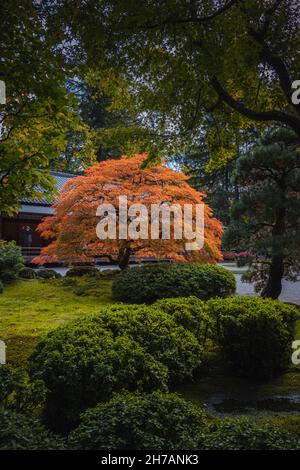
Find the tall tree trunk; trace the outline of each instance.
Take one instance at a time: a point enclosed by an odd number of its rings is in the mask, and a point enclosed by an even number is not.
[[[277,254],[272,256],[272,257],[267,284],[260,295],[264,298],[268,298],[277,299],[281,293],[282,287],[282,280],[284,273],[284,266],[283,259],[282,255],[277,255]]]
[[[132,252],[130,247],[126,245],[120,248],[118,260],[118,264],[121,270],[125,269],[128,267],[130,259],[131,252]]]
[[[284,179],[281,185],[282,205],[277,208],[275,214],[275,223],[272,232],[273,240],[272,255],[268,279],[267,283],[261,294],[262,297],[267,298],[277,299],[281,293],[282,287],[282,279],[284,275],[284,259],[282,249],[282,241],[281,237],[284,235],[285,229],[286,208],[285,207],[285,192]]]

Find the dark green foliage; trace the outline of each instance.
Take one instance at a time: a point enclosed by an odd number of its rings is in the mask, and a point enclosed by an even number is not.
[[[151,303],[158,299],[163,298],[195,296],[201,299],[207,299],[218,296],[226,296],[234,293],[236,285],[233,274],[221,267],[207,264],[199,264],[195,263],[187,264],[175,264],[167,264],[145,265],[141,267],[135,267],[122,271],[118,277],[114,280],[112,290],[114,299],[134,303]]]
[[[99,270],[98,272],[100,277],[108,280],[112,280],[120,274],[120,269],[106,269],[101,271]]]
[[[111,332],[105,330],[95,323],[86,323],[85,327],[83,323],[79,325],[74,324],[57,330],[48,336],[44,342],[39,344],[31,361],[31,370],[33,377],[44,379],[48,392],[44,418],[51,428],[64,432],[78,423],[79,414],[85,409],[109,398],[113,392],[122,389],[150,391],[157,388],[165,388],[168,380],[168,373],[167,368],[157,361],[136,342],[128,337],[124,336],[114,338]]]
[[[115,336],[125,335],[133,339],[138,343],[157,360],[169,368],[170,382],[179,382],[187,378],[192,376],[193,372],[201,363],[201,356],[202,350],[194,335],[182,327],[178,325],[170,315],[159,310],[148,306],[128,305],[116,305],[102,311],[100,315],[89,319],[90,322],[94,322],[111,332]]]
[[[45,415],[46,421],[53,430],[66,431],[78,423],[79,413],[88,408],[108,399],[114,392],[122,389],[148,391],[166,388],[168,381],[178,381],[191,376],[193,372],[201,363],[201,349],[195,337],[189,332],[175,323],[171,316],[149,307],[121,306],[102,310],[100,315],[86,318],[69,324],[50,333],[37,347],[30,360],[31,377],[44,379],[48,391]]]
[[[14,368],[8,364],[6,365],[0,365],[0,410],[10,410],[24,414],[38,415],[40,412],[44,404],[46,393],[44,383],[40,380],[30,381],[28,374],[24,369],[18,368]]]
[[[206,139],[204,139],[195,146],[187,151],[178,153],[173,156],[174,163],[180,167],[183,172],[189,176],[189,184],[196,189],[200,191],[204,191],[206,196],[205,201],[213,211],[214,217],[221,221],[227,227],[230,222],[230,206],[232,202],[238,195],[238,185],[233,183],[231,176],[235,165],[235,159],[227,162],[221,166],[213,169],[212,171],[207,171],[207,167],[210,161],[211,156]],[[209,132],[216,128],[223,123],[212,120],[207,123],[206,131]]]
[[[4,293],[3,292],[3,284],[1,280],[0,282],[0,294]]]
[[[61,438],[50,433],[36,420],[24,416],[24,415],[9,411],[0,411],[0,450],[60,450],[64,449],[64,442]]]
[[[61,274],[52,269],[39,269],[36,274],[38,278],[45,279],[51,279],[60,278],[62,277]]]
[[[34,279],[37,277],[37,273],[36,270],[33,269],[28,267],[23,267],[19,272],[18,277],[24,279]]]
[[[244,279],[255,283],[257,291],[264,297],[278,298],[282,288],[283,277],[296,281],[300,265],[299,249],[300,241],[300,221],[299,217],[300,205],[300,184],[299,149],[299,137],[290,130],[277,128],[265,133],[248,152],[240,157],[237,161],[234,176],[235,181],[245,189],[240,193],[240,198],[233,204],[231,212],[231,223],[224,232],[223,243],[227,248],[243,246],[255,253],[263,255],[264,259],[248,260],[253,267]]]
[[[74,266],[67,271],[66,275],[71,277],[84,276],[86,276],[85,275],[98,277],[99,275],[99,270],[94,266]]]
[[[14,384],[15,382],[12,376],[12,369],[7,365],[1,365],[0,368],[0,409],[5,406],[6,403],[9,396],[14,390]]]
[[[300,441],[298,437],[270,424],[261,424],[250,419],[244,418],[235,418],[222,421],[214,428],[212,432],[208,433],[202,441],[202,448],[208,450],[298,450],[300,445]]]
[[[271,378],[282,372],[288,366],[290,359],[292,342],[294,338],[294,330],[295,322],[299,317],[298,310],[294,307],[274,300],[246,297],[239,298],[217,299],[210,300],[207,305],[210,313],[216,321],[217,326],[216,330],[217,340],[221,346],[224,354],[231,364],[236,374],[244,376],[263,378]]]
[[[124,393],[117,395],[107,403],[101,404],[83,414],[81,425],[69,436],[69,445],[76,449],[98,450],[103,449],[153,449],[158,450],[169,449],[199,449],[199,441],[206,426],[206,417],[202,410],[174,394],[164,394],[160,392],[139,395]]]
[[[0,281],[4,282],[8,282],[16,279],[20,270],[24,267],[23,258],[20,247],[18,247],[14,241],[8,242],[0,240]]]
[[[162,299],[155,302],[154,307],[157,307],[174,318],[177,324],[182,326],[192,332],[198,340],[200,344],[204,346],[207,338],[212,336],[213,332],[214,321],[212,317],[207,314],[205,303],[196,297],[194,296],[185,298],[183,297],[171,299]]]

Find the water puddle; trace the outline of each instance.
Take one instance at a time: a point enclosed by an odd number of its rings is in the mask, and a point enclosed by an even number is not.
[[[300,414],[300,394],[292,393],[294,394],[276,395],[257,397],[250,396],[246,397],[229,397],[222,394],[218,394],[211,396],[207,403],[207,411],[211,413],[224,416],[229,415],[256,415],[260,414],[264,415],[273,414]]]

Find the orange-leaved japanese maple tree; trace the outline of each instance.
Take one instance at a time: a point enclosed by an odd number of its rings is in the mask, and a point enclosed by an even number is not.
[[[140,168],[147,155],[142,154],[131,158],[123,157],[119,160],[110,160],[104,161],[88,168],[83,176],[77,176],[68,181],[64,186],[57,203],[53,206],[54,214],[45,218],[37,228],[43,237],[50,240],[50,244],[42,249],[40,256],[33,261],[40,263],[60,261],[73,262],[90,262],[99,257],[106,257],[112,261],[118,263],[121,268],[127,268],[131,254],[135,255],[137,260],[147,257],[152,257],[159,259],[168,257],[176,261],[186,261],[215,263],[222,258],[220,250],[222,231],[222,224],[212,216],[212,211],[203,201],[204,194],[197,191],[188,184],[188,177],[163,165],[144,169]],[[172,225],[169,239],[156,238],[133,239],[130,235],[121,239],[118,231],[115,239],[99,239],[95,230],[100,218],[96,214],[99,204],[110,204],[118,209],[120,196],[127,196],[128,209],[134,204],[142,204],[149,209],[149,234],[151,230],[151,208],[153,204],[168,204],[170,208],[175,203],[181,207],[187,204],[193,205],[202,204],[204,208],[204,241],[203,248],[199,250],[186,251],[185,245],[188,240],[184,237],[176,239]],[[116,222],[119,214],[116,209]],[[171,217],[171,225],[175,219]],[[133,220],[129,216],[128,221]]]

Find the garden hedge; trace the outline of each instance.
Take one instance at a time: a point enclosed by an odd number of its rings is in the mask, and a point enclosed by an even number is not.
[[[157,361],[132,339],[122,336],[115,339],[111,333],[95,326],[87,324],[85,329],[81,323],[80,327],[74,326],[64,330],[57,331],[36,349],[31,364],[31,373],[33,378],[42,378],[48,390],[44,414],[44,421],[51,429],[64,433],[78,424],[79,414],[87,408],[110,398],[113,392],[123,389],[150,391],[159,388],[166,389],[168,378],[168,371],[166,367]]]
[[[45,413],[45,419],[51,428],[58,431],[65,431],[77,424],[79,415],[83,410],[109,398],[113,393],[122,389],[150,391],[156,389],[166,389],[168,382],[179,381],[192,375],[194,370],[201,364],[201,348],[195,337],[188,331],[178,325],[170,315],[144,306],[123,306],[104,309],[99,315],[88,317],[65,325],[50,333],[36,348],[30,360],[31,377],[44,379],[48,392]]]
[[[155,265],[146,265],[139,267],[133,267],[122,271],[116,278],[113,283],[112,289],[113,299],[131,303],[151,303],[158,299],[165,298],[195,296],[201,299],[206,300],[215,297],[221,297],[231,295],[235,292],[236,285],[234,277],[232,273],[222,267],[213,265],[193,263],[169,264],[160,263]]]
[[[299,316],[298,308],[279,301],[250,297],[238,297],[223,299],[212,299],[207,304],[208,311],[216,322],[216,339],[219,343],[226,359],[230,362],[236,374],[243,376],[262,378],[271,378],[281,373],[290,364],[291,349],[294,336],[295,323]]]
[[[11,411],[0,411],[0,450],[64,450],[64,442],[62,438],[54,435],[49,432],[36,420]]]
[[[45,385],[42,380],[36,380],[30,381],[28,373],[24,368],[16,368],[8,364],[2,364],[0,367],[0,410],[10,410],[18,413],[27,414],[33,413],[35,416],[39,414],[44,405],[46,393]]]
[[[113,399],[106,403],[101,404],[83,414],[81,423],[77,429],[73,431],[69,437],[69,446],[76,449],[96,450],[119,449],[153,449],[157,450],[198,449],[200,440],[206,426],[207,419],[205,413],[198,407],[184,400],[175,394],[164,394],[160,392],[155,392],[151,394],[137,394],[124,393],[116,395]]]
[[[178,325],[180,325],[192,332],[203,347],[205,345],[207,338],[214,336],[214,327],[215,323],[212,316],[208,315],[205,302],[194,296],[189,297],[169,298],[159,300],[154,303],[153,307],[157,308],[172,316]]]
[[[23,267],[19,272],[18,274],[19,278],[24,279],[34,279],[37,277],[36,270],[33,269],[29,267]]]
[[[14,241],[8,242],[0,240],[0,279],[3,283],[11,281],[17,279],[19,272],[24,266],[24,262],[22,254],[21,249]]]
[[[52,269],[40,269],[36,271],[36,276],[41,279],[57,279],[62,277],[61,274]]]
[[[260,423],[248,418],[243,417],[241,418],[228,418],[220,421],[217,425],[212,428],[211,432],[207,433],[202,439],[201,445],[203,450],[298,450],[300,446],[300,438],[271,424]]]
[[[102,310],[101,314],[90,319],[113,333],[113,336],[126,335],[132,338],[145,348],[145,350],[162,363],[168,367],[169,371],[170,381],[176,383],[192,376],[194,370],[200,366],[201,362],[202,350],[197,340],[193,334],[178,324],[172,316],[159,310],[154,307],[134,305],[116,305]]]
[[[199,407],[181,398],[175,394],[168,394],[157,392],[150,394],[134,394],[126,392],[115,395],[111,400],[85,412],[82,416],[81,424],[69,435],[68,448],[79,450],[105,450],[109,449],[156,450],[180,450],[185,449],[208,450],[297,450],[300,446],[300,441],[299,437],[268,423],[261,423],[245,417],[226,418],[221,420],[212,419]]]

